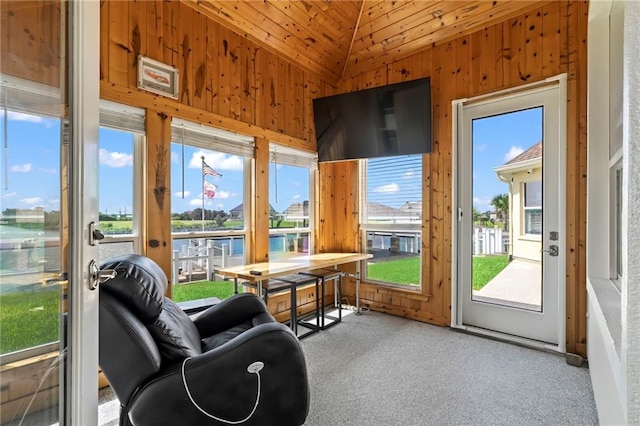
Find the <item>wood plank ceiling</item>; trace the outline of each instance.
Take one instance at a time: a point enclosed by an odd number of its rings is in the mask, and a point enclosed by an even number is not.
[[[195,9],[307,70],[317,74],[330,84],[337,85],[341,79],[351,77],[409,56],[432,45],[436,45],[486,26],[492,25],[540,6],[546,1],[496,0],[424,0],[418,1],[396,0],[331,1],[327,0],[261,1],[198,0],[186,2]]]

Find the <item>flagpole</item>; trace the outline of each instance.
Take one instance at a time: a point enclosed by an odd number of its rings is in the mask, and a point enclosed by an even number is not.
[[[205,206],[205,182],[204,175],[205,177],[204,168],[204,156],[205,155],[201,156],[202,162],[202,230],[204,233],[205,227],[205,210],[204,212]]]

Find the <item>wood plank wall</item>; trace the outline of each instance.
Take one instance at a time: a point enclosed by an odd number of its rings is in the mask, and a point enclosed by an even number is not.
[[[424,157],[423,289],[417,293],[363,283],[363,302],[378,310],[440,325],[449,325],[451,312],[451,194],[452,172],[451,101],[520,85],[563,73],[568,74],[567,145],[567,351],[586,356],[585,229],[586,225],[586,35],[588,5],[586,1],[552,2],[533,11],[431,47],[414,56],[393,62],[344,81],[336,88],[204,16],[185,3],[157,1],[101,2],[101,96],[107,99],[198,122],[309,150],[315,150],[311,104],[312,98],[423,77],[431,76],[433,111],[433,152]],[[316,249],[321,250],[359,250],[356,161],[322,165],[319,170],[318,229],[315,236]],[[136,90],[136,58],[138,53],[178,67],[181,71],[180,98],[176,101]],[[23,55],[27,64],[32,56],[37,59],[38,45],[25,40],[13,43],[19,27],[9,35],[5,30],[14,24],[2,22],[2,43],[12,51],[2,51],[3,61],[11,55]],[[29,67],[33,80],[54,84],[57,80],[56,64],[45,67],[37,63]],[[288,310],[288,303],[274,299],[272,307],[279,318]],[[355,291],[352,280],[346,286],[346,295],[352,303]],[[42,8],[55,7],[49,2],[42,2]],[[11,65],[3,66],[3,72],[11,73]],[[24,78],[24,68],[13,70]],[[256,219],[269,212],[255,212]]]
[[[155,102],[157,110],[189,120],[204,122],[248,135],[259,136],[303,149],[315,151],[311,98],[318,96],[319,78],[289,63],[201,14],[189,5],[181,2],[153,1],[107,1],[101,3],[101,64],[102,96],[118,101],[146,107]],[[180,94],[177,102],[136,90],[137,65],[136,57],[143,55],[178,68],[180,72]]]
[[[451,309],[452,156],[452,100],[474,96],[537,81],[564,73],[568,75],[567,121],[567,253],[566,289],[567,297],[567,351],[586,356],[586,259],[585,246],[586,224],[586,50],[588,5],[586,1],[552,3],[507,21],[435,46],[418,54],[357,76],[341,84],[335,93],[345,92],[423,77],[431,77],[433,117],[433,152],[424,158],[426,196],[423,215],[429,217],[423,225],[423,287],[420,293],[363,283],[361,301],[376,310],[441,325],[450,325]],[[352,213],[352,194],[356,185],[355,162],[321,165],[320,232],[320,247],[358,250],[360,245],[357,234],[357,215]],[[352,283],[346,290],[347,296],[353,297],[355,291]]]

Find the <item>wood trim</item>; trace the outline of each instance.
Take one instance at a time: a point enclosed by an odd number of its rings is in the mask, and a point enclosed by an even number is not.
[[[255,187],[253,192],[255,208],[254,223],[253,230],[251,238],[253,243],[252,255],[249,259],[249,263],[255,263],[269,260],[269,215],[270,211],[269,206],[269,141],[264,138],[256,138],[255,143]]]
[[[150,94],[141,90],[107,82],[101,80],[100,91],[100,97],[104,99],[136,107],[149,109],[190,121],[250,136],[265,138],[283,145],[314,153],[316,149],[315,141],[311,142],[278,132],[213,113],[201,110],[190,106],[184,105],[177,101],[167,98]]]
[[[171,129],[171,118],[163,112],[147,109],[146,114],[146,132],[147,138],[145,160],[147,167],[145,179],[145,185],[146,190],[143,202],[147,214],[145,224],[147,239],[142,243],[145,247],[146,256],[155,261],[162,269],[167,277],[172,277],[172,248],[171,223],[170,159]],[[171,297],[172,286],[168,285],[166,297]]]

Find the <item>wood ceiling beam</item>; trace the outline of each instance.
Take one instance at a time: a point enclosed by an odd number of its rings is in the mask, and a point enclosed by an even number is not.
[[[340,81],[344,78],[353,46],[359,27],[359,25],[366,0],[362,0],[358,17],[356,23],[354,27],[353,33],[349,49],[344,61],[344,67],[341,76]]]

